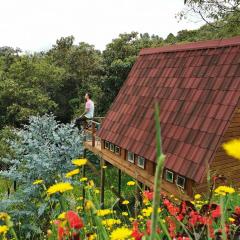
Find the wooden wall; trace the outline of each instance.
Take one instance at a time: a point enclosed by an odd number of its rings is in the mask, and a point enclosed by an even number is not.
[[[235,187],[240,188],[240,161],[233,158],[227,155],[223,149],[221,145],[223,143],[235,138],[240,138],[240,108],[238,108],[235,112],[230,124],[225,134],[224,135],[219,148],[218,149],[216,153],[216,155],[213,161],[210,165],[210,174],[213,176],[217,174],[222,175],[226,178],[227,182],[225,183],[233,185]],[[195,184],[194,188],[194,192],[201,193],[208,191],[208,188],[207,179],[205,176],[203,183],[201,184]],[[219,183],[222,184],[224,183]]]

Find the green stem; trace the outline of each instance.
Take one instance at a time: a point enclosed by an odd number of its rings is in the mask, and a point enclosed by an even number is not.
[[[153,211],[151,221],[151,233],[150,240],[155,240],[156,238],[157,223],[158,217],[158,210],[160,203],[160,191],[162,180],[162,175],[164,164],[165,156],[162,152],[161,141],[161,131],[160,127],[159,110],[157,104],[155,107],[155,114],[156,130],[157,150],[157,164],[155,173],[154,186],[154,191],[153,206]],[[168,232],[164,226],[163,225],[162,221],[160,221],[161,228],[163,229],[169,240],[170,239],[171,239]]]
[[[221,217],[221,222],[222,234],[222,238],[223,240],[227,240],[226,229],[225,223],[224,208],[224,196],[222,196],[220,197],[220,201]]]
[[[13,236],[15,240],[18,240],[18,238],[15,231],[13,227],[11,227],[10,230],[10,232]]]

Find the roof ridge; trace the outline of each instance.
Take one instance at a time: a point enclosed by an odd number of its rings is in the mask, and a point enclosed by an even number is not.
[[[182,43],[170,45],[162,46],[164,47],[152,48],[145,48],[140,51],[139,55],[156,54],[154,53],[168,52],[187,51],[202,49],[214,48],[225,47],[229,46],[240,45],[240,36],[236,36],[236,37],[221,39],[207,40],[196,42]]]

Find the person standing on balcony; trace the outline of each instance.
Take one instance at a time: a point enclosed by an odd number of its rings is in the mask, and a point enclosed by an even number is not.
[[[92,97],[90,93],[86,93],[85,96],[86,103],[85,104],[85,110],[83,114],[77,119],[76,118],[75,125],[77,125],[80,130],[81,128],[82,125],[84,129],[85,127],[86,129],[87,124],[87,120],[89,120],[93,118],[94,116],[94,103],[91,99]]]

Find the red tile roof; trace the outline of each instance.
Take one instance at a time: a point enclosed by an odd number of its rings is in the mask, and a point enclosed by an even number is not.
[[[200,183],[206,170],[206,164],[211,162],[236,108],[239,102],[240,92],[240,36],[235,38],[169,46],[160,48],[143,49],[108,113],[98,134],[102,138],[152,161],[156,160],[156,151],[154,113],[154,106],[155,102],[159,103],[161,116],[160,117],[162,132],[163,150],[167,157],[165,167]]]

